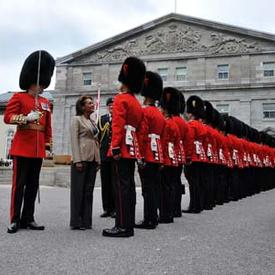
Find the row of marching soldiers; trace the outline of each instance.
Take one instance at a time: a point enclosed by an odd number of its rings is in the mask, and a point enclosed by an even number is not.
[[[103,236],[112,237],[129,237],[134,235],[134,228],[155,229],[159,223],[172,223],[175,217],[182,217],[181,200],[183,189],[181,178],[183,168],[190,187],[190,205],[187,212],[194,213],[212,209],[216,204],[222,204],[231,200],[237,200],[249,195],[275,187],[271,177],[275,174],[275,149],[263,144],[256,144],[255,129],[249,128],[246,124],[246,129],[239,129],[241,122],[231,117],[222,117],[209,102],[204,101],[195,95],[188,98],[185,111],[185,102],[183,94],[175,88],[169,87],[163,88],[162,78],[156,73],[146,70],[144,63],[139,58],[129,57],[123,63],[118,79],[122,84],[119,93],[114,97],[112,123],[112,134],[109,155],[114,159],[115,175],[116,220],[113,228],[103,230]],[[144,218],[140,223],[135,223],[135,211],[136,199],[134,175],[136,160],[142,184],[142,193],[144,201]],[[144,97],[142,107],[135,95],[140,94]],[[184,111],[188,117],[188,122],[183,119]],[[236,137],[235,133],[241,132],[242,136]]]

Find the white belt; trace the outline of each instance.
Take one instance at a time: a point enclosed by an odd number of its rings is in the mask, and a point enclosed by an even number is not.
[[[160,135],[159,135],[152,133],[147,136],[151,139],[151,144],[150,142],[152,152],[158,152],[158,148],[157,141],[158,140],[160,139]]]
[[[130,125],[125,125],[126,133],[125,137],[125,141],[126,145],[132,146],[134,145],[133,143],[133,139],[132,132],[135,132],[136,130],[136,128]]]

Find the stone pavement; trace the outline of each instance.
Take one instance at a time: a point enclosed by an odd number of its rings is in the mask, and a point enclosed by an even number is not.
[[[136,230],[134,237],[126,239],[103,238],[101,234],[102,229],[113,225],[114,220],[110,218],[106,219],[100,218],[101,208],[100,188],[95,189],[94,196],[93,229],[84,231],[71,231],[68,226],[69,216],[69,189],[56,187],[41,187],[41,204],[37,206],[36,217],[37,221],[46,225],[46,230],[42,232],[33,232],[26,230],[22,230],[13,235],[6,234],[6,229],[8,217],[10,186],[0,184],[0,274],[153,274],[245,274],[275,274],[275,190],[263,193],[218,207],[211,211],[205,211],[199,215],[191,214],[186,214],[181,218],[176,219],[174,224],[161,225],[154,231]],[[142,201],[138,187],[137,214],[137,221],[142,217]],[[189,196],[185,195],[182,207],[187,207]]]

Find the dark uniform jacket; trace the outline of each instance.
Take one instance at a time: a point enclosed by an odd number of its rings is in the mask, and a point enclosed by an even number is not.
[[[111,142],[111,116],[110,114],[106,114],[102,116],[101,115],[99,122],[98,121],[99,134],[98,138],[100,143],[100,155],[101,161],[107,161],[108,159],[107,155]]]

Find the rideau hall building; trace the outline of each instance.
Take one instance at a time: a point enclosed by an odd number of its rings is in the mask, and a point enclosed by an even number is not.
[[[53,126],[54,132],[54,154],[70,154],[70,121],[75,112],[75,104],[79,96],[85,94],[92,95],[96,101],[98,88],[101,92],[100,111],[101,115],[106,112],[105,103],[107,98],[116,95],[119,84],[117,80],[121,65],[125,58],[129,56],[135,56],[141,58],[145,63],[148,70],[158,72],[163,79],[164,87],[169,86],[175,87],[183,92],[186,99],[193,94],[211,102],[220,112],[229,114],[260,130],[275,128],[275,35],[249,29],[172,13],[75,52],[57,59],[56,82],[55,92],[53,93],[54,101]]]

